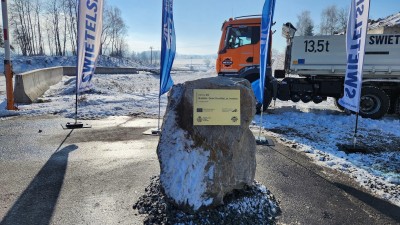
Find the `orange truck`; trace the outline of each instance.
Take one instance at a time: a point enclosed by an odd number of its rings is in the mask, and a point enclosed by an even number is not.
[[[318,104],[330,97],[337,99],[342,98],[344,85],[344,78],[347,64],[346,53],[345,35],[295,36],[296,29],[291,23],[285,23],[282,29],[282,35],[288,40],[285,55],[285,70],[277,70],[273,72],[268,64],[266,78],[263,111],[268,107],[272,99],[278,99],[284,101],[302,102],[307,103],[312,101]],[[400,113],[400,54],[400,34],[368,34],[367,39],[363,75],[363,82],[360,106],[360,115],[366,118],[378,119],[387,114]],[[260,43],[260,34],[261,16],[246,16],[229,19],[223,23],[222,31],[216,64],[216,69],[219,76],[244,78],[252,82],[259,79]],[[260,111],[261,104],[258,104],[257,111]],[[268,57],[271,59],[271,53]]]

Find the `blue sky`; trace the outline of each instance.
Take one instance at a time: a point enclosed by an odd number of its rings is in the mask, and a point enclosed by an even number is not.
[[[216,54],[221,33],[221,26],[224,20],[237,16],[260,14],[265,0],[201,0],[197,1],[189,0],[174,0],[174,17],[177,40],[177,52],[180,54]],[[108,4],[117,6],[121,9],[123,17],[129,27],[127,41],[131,49],[138,52],[141,51],[149,50],[151,45],[155,50],[160,49],[161,15],[161,10],[162,0],[115,0],[111,1],[107,1]],[[304,10],[309,10],[313,19],[315,24],[318,25],[323,9],[332,5],[336,5],[340,8],[349,7],[351,0],[277,0],[275,12],[275,17],[276,25],[272,28],[277,31],[273,40],[273,47],[279,50],[284,50],[285,40],[280,36],[282,23],[289,22],[296,24],[298,15]],[[400,0],[371,0],[370,18],[375,19],[387,16],[400,11]],[[319,30],[317,26],[316,31]]]

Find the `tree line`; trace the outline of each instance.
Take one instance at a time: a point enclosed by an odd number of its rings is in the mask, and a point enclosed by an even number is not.
[[[10,27],[14,49],[18,49],[23,56],[46,55],[59,56],[72,55],[76,55],[77,29],[77,20],[78,6],[76,0],[10,0]],[[129,48],[126,42],[127,26],[121,15],[121,11],[118,7],[105,4],[103,16],[103,25],[100,52],[101,55],[107,55],[117,57],[129,57],[133,59],[138,59],[152,64],[158,62],[151,59],[159,59],[159,52],[155,51],[152,57],[149,52],[137,53],[128,53]],[[346,32],[348,8],[338,8],[335,4],[324,9],[321,14],[321,21],[317,27],[311,17],[311,12],[307,10],[303,11],[297,16],[298,20],[296,25],[297,31],[296,35],[307,36],[312,36],[316,34],[329,35]],[[4,45],[2,35],[0,37],[0,46]],[[316,27],[320,29],[316,33]]]
[[[77,47],[77,24],[78,6],[76,0],[10,0],[10,28],[14,47],[17,47],[21,54],[25,56],[46,55],[59,56],[72,55],[76,55]],[[118,7],[105,4],[103,15],[103,24],[100,54],[121,57],[127,54],[127,46],[126,42],[127,26],[122,18],[121,11]]]
[[[348,14],[349,8],[338,8],[335,4],[327,7],[323,10],[321,14],[321,18],[319,26],[319,33],[317,34],[324,35],[330,35],[342,33],[346,33],[347,25]],[[307,10],[303,11],[297,16],[298,20],[296,25],[297,31],[296,35],[303,36],[312,36],[316,34],[315,30],[315,26],[314,22],[311,17],[311,12]]]

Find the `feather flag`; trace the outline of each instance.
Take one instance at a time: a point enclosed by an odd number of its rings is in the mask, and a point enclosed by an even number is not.
[[[173,0],[163,0],[162,21],[162,27],[161,50],[160,75],[160,89],[159,96],[160,96],[169,91],[173,84],[173,81],[171,77],[170,73],[175,56],[176,50],[176,41],[174,24],[173,15]]]
[[[344,88],[344,93],[343,98],[339,99],[339,104],[348,109],[354,112],[359,112],[362,83],[363,67],[364,62],[366,38],[368,26],[370,0],[351,0],[351,7],[348,20],[346,45],[347,51],[347,64]]]
[[[78,92],[89,90],[92,88],[91,80],[94,73],[99,52],[101,43],[102,24],[103,14],[103,0],[79,0],[78,17],[78,23],[77,64],[77,88]]]
[[[270,34],[273,21],[275,5],[276,0],[266,0],[263,7],[261,26],[261,31],[260,54],[260,79],[254,82],[253,82],[252,86],[258,102],[263,103],[264,101],[264,90],[267,68],[270,63],[268,57],[270,49],[269,42],[270,44]]]

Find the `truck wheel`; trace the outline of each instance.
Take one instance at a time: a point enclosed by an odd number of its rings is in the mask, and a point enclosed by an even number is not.
[[[267,110],[269,106],[272,101],[272,95],[271,91],[265,90],[264,95],[264,101],[263,108],[263,112]],[[262,104],[258,103],[256,105],[256,114],[260,114],[261,112],[261,105]]]
[[[261,105],[262,104],[258,103],[256,105],[256,114],[261,114]],[[265,108],[263,105],[263,110]]]
[[[395,113],[400,115],[400,97],[398,97],[396,102],[394,114]]]
[[[390,107],[390,99],[388,95],[381,89],[377,87],[370,86],[362,88],[362,90],[360,102],[360,115],[365,118],[379,119],[380,118],[384,116],[388,111]]]
[[[339,101],[339,98],[335,98],[334,101],[335,99],[334,103],[337,108],[341,111],[343,111],[341,112],[345,111],[345,108],[344,107],[340,105],[338,101]]]

